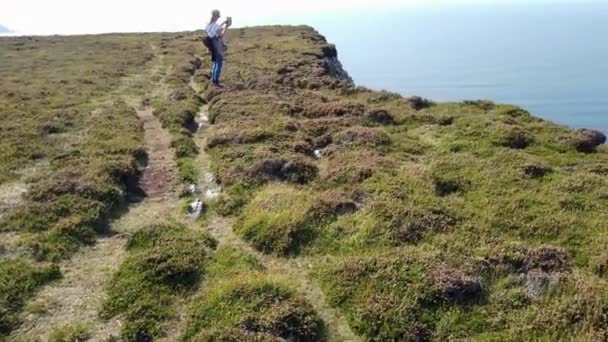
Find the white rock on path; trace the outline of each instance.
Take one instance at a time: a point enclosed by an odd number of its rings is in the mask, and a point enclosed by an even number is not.
[[[197,218],[202,214],[204,207],[204,203],[199,199],[197,199],[197,200],[191,203],[189,210],[189,217],[193,218]]]

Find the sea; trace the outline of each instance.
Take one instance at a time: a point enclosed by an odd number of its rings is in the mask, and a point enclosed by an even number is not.
[[[376,8],[363,11],[308,15],[290,21],[312,25],[338,47],[340,59],[357,84],[374,89],[383,89],[408,95],[418,95],[437,101],[458,101],[468,99],[488,99],[498,103],[508,103],[520,106],[537,116],[571,127],[598,129],[608,133],[608,0],[567,2],[531,0],[499,5],[488,1],[484,4],[452,6],[432,6]]]

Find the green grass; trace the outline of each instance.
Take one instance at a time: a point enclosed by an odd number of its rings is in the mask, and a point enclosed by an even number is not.
[[[0,338],[8,333],[19,324],[18,314],[28,299],[34,295],[38,287],[54,280],[59,279],[61,275],[58,267],[53,265],[34,263],[22,259],[12,260],[7,259],[0,261]]]
[[[358,281],[338,277],[333,266],[321,263],[316,266],[331,302],[348,316],[353,328],[370,339],[460,338],[499,339],[518,338],[517,331],[528,325],[517,315],[560,306],[571,297],[569,280],[575,273],[579,284],[598,284],[597,276],[604,274],[606,236],[603,231],[608,206],[604,164],[608,159],[608,149],[604,146],[588,149],[588,136],[543,120],[515,106],[476,101],[457,103],[415,103],[395,94],[378,92],[336,81],[323,72],[322,60],[302,52],[320,51],[324,43],[313,32],[300,28],[277,27],[236,30],[229,34],[230,58],[223,78],[231,91],[207,91],[213,125],[209,132],[208,148],[218,180],[228,189],[237,189],[219,201],[227,208],[219,212],[237,217],[236,232],[258,250],[276,255],[291,256],[299,254],[351,263],[353,258],[365,268],[376,265],[369,277],[362,275]],[[538,303],[523,294],[529,285],[519,280],[505,290],[498,285],[518,277],[534,277],[524,269],[494,276],[479,267],[447,268],[467,279],[478,279],[483,286],[483,302],[471,304],[434,302],[432,271],[449,259],[472,266],[514,243],[530,250],[541,245],[557,245],[565,250],[573,269],[546,277],[556,277],[557,297],[544,288]],[[529,318],[530,334],[543,338],[554,336],[601,336],[602,331],[587,310],[603,310],[601,298],[597,302],[575,307],[581,320],[566,320],[559,332],[539,316]],[[390,253],[412,257],[412,264],[385,261]],[[390,284],[395,279],[415,285],[404,289],[397,281],[393,290],[373,281],[376,277]],[[299,46],[291,45],[294,36],[299,36]],[[494,323],[492,315],[498,315],[503,321]]]
[[[66,342],[85,341],[90,338],[90,327],[85,324],[77,323],[53,328],[49,336],[48,341],[51,342]]]
[[[224,246],[218,248],[215,254],[213,262],[208,267],[208,274],[210,278],[215,278],[220,279],[228,276],[232,276],[240,274],[244,274],[249,272],[262,271],[263,268],[256,258],[242,250],[234,247],[228,247]]]
[[[304,245],[313,238],[315,233],[313,207],[313,198],[311,194],[294,188],[276,185],[268,188],[258,194],[243,211],[242,218],[235,227],[235,232],[251,243],[257,249],[263,252],[284,255],[295,253]]]
[[[215,241],[201,233],[195,233],[184,226],[173,224],[162,224],[141,230],[130,237],[127,247],[129,255],[112,278],[107,288],[108,299],[104,303],[101,316],[109,318],[119,315],[125,320],[122,329],[123,339],[131,341],[162,336],[166,330],[163,323],[175,315],[175,303],[178,297],[187,295],[197,289],[206,272],[206,267],[215,247]]]
[[[136,179],[139,172],[138,160],[145,155],[143,148],[143,131],[135,112],[123,102],[118,101],[101,107],[85,132],[78,147],[51,161],[49,174],[41,175],[34,180],[26,197],[26,204],[1,221],[0,230],[24,232],[30,236],[27,240],[38,259],[58,260],[74,253],[80,245],[93,243],[97,232],[103,231],[105,222],[113,210],[117,209],[123,200],[128,183]]]
[[[301,296],[295,289],[297,285],[282,276],[268,272],[254,256],[239,248],[226,245],[218,248],[212,261],[207,268],[207,280],[197,296],[191,301],[187,322],[183,328],[182,341],[217,340],[245,340],[250,341],[285,339],[296,341],[317,341],[325,339],[325,327],[310,303]]]
[[[55,261],[71,256],[81,245],[93,243],[97,232],[105,230],[105,221],[123,200],[127,187],[139,172],[138,159],[143,158],[143,131],[135,112],[122,101],[121,95],[137,95],[141,93],[141,84],[126,84],[123,78],[144,71],[153,57],[149,42],[129,35],[104,35],[102,36],[7,38],[0,39],[0,54],[2,58],[0,92],[0,112],[3,118],[0,124],[0,183],[18,181],[29,186],[23,204],[0,219],[0,231],[16,231],[21,237],[21,245],[37,260]],[[8,309],[3,309],[3,316],[12,322],[26,299],[52,275],[56,277],[58,269],[51,271],[45,263],[24,263],[19,260],[3,260],[3,266],[12,269],[23,268],[23,278],[15,277],[23,285],[11,289]],[[3,324],[2,335],[7,333],[17,324]],[[122,94],[112,95],[119,88]]]
[[[322,323],[310,305],[301,298],[283,281],[259,275],[252,275],[231,278],[219,282],[205,290],[193,305],[183,341],[218,340],[273,340],[278,338],[297,341],[317,341],[322,338],[323,330]]]

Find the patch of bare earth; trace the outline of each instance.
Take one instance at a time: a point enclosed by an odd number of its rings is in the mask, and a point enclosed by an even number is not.
[[[160,122],[153,114],[152,108],[147,108],[137,112],[144,125],[145,131],[145,138],[148,149],[148,159],[145,171],[141,179],[140,187],[150,199],[162,200],[171,195],[178,182],[176,175],[176,165],[173,156],[173,151],[171,147],[171,137],[162,127]]]
[[[5,183],[0,185],[0,218],[5,215],[11,210],[18,207],[22,202],[22,195],[27,191],[26,184],[18,182],[13,182],[9,183]]]
[[[27,191],[26,184],[18,182],[13,182],[9,183],[0,184],[0,218],[10,213],[10,211],[18,207],[22,202],[22,196]],[[20,235],[15,232],[0,232],[0,259],[16,257],[19,253],[19,247]]]
[[[146,108],[137,112],[144,124],[146,146],[149,159],[138,186],[148,195],[143,201],[134,205],[118,220],[111,224],[111,234],[100,238],[95,245],[83,249],[60,265],[63,276],[61,280],[42,289],[28,305],[22,318],[24,323],[13,335],[13,339],[46,341],[53,328],[75,323],[83,323],[90,327],[92,332],[92,341],[104,341],[120,333],[120,320],[102,321],[99,317],[99,310],[104,299],[104,287],[126,256],[125,245],[129,234],[140,228],[166,219],[176,212],[176,194],[177,176],[170,136],[168,132],[162,128],[157,118],[153,116],[151,108]]]

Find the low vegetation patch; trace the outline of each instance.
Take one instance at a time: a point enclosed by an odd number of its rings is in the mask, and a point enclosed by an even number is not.
[[[61,274],[57,266],[38,263],[33,263],[29,261],[19,259],[15,260],[7,259],[5,260],[0,260],[0,339],[4,336],[9,334],[19,323],[18,314],[28,299],[35,294],[37,288],[49,282],[60,278]]]
[[[436,322],[441,320],[441,316],[452,307],[459,309],[478,303],[483,299],[484,293],[479,279],[468,271],[451,268],[440,263],[430,254],[398,253],[398,255],[363,258],[350,258],[337,265],[323,265],[319,276],[330,302],[339,307],[351,323],[355,331],[369,339],[378,341],[391,340],[424,340],[433,337]]]
[[[178,172],[182,182],[188,185],[198,182],[198,177],[193,173],[192,165],[198,153],[198,149],[192,138],[192,134],[198,130],[198,125],[195,119],[201,109],[203,101],[191,85],[197,73],[203,66],[203,62],[197,55],[202,47],[193,45],[191,40],[181,35],[176,37],[163,37],[160,46],[168,70],[160,81],[166,89],[164,93],[155,94],[151,101],[154,108],[154,115],[158,117],[165,129],[169,130],[173,138],[172,145],[178,165]]]
[[[219,282],[204,290],[193,306],[191,311],[183,341],[241,340],[252,341],[265,340],[316,341],[323,340],[323,324],[311,306],[291,289],[284,281],[270,277],[252,274],[253,275],[230,278]]]
[[[204,234],[192,232],[184,226],[172,224],[163,224],[140,230],[129,239],[127,247],[129,255],[112,278],[107,288],[108,297],[103,306],[102,314],[106,319],[119,315],[124,318],[122,334],[126,340],[135,341],[162,336],[165,331],[162,323],[174,315],[174,303],[178,296],[187,295],[197,289],[205,274],[205,271],[216,242]]]
[[[48,341],[51,342],[66,342],[85,341],[90,338],[90,327],[85,324],[77,323],[53,328],[49,336]]]
[[[51,161],[51,173],[35,179],[27,195],[25,204],[0,222],[0,230],[28,233],[30,237],[27,241],[35,257],[42,260],[46,259],[55,260],[69,256],[77,250],[80,245],[93,243],[97,232],[103,231],[107,218],[124,200],[124,194],[136,179],[139,172],[138,161],[145,156],[142,139],[143,131],[135,112],[123,102],[115,102],[100,109],[87,130],[81,142],[65,155]]]
[[[286,255],[298,253],[300,249],[313,239],[316,233],[316,217],[313,209],[315,199],[313,195],[309,193],[290,186],[275,185],[267,188],[259,193],[244,209],[235,228],[235,232],[251,243],[255,248],[265,253],[280,255]]]

